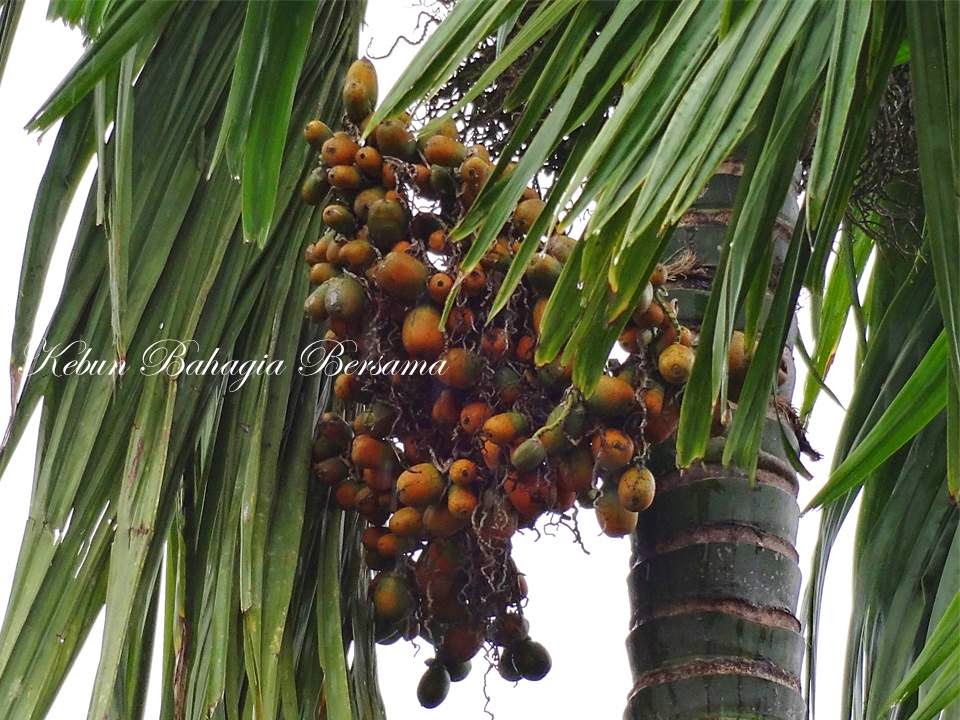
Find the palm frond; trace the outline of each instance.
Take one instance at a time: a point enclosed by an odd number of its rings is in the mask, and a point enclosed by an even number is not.
[[[281,705],[301,717],[316,717],[338,676],[345,703],[382,711],[374,678],[370,615],[357,612],[363,587],[323,573],[327,557],[343,564],[360,552],[356,527],[344,526],[324,493],[310,483],[309,465],[316,408],[326,401],[318,380],[290,372],[246,378],[168,374],[160,365],[116,376],[57,378],[41,371],[24,382],[0,457],[5,466],[30,416],[39,405],[42,419],[34,490],[14,585],[0,637],[0,690],[7,699],[0,717],[35,718],[45,715],[99,613],[105,611],[104,635],[89,717],[143,718],[153,637],[164,649],[162,717],[279,717]],[[334,1],[273,5],[267,31],[247,32],[259,3],[87,3],[54,3],[51,13],[80,25],[91,39],[88,51],[32,123],[40,128],[65,115],[34,208],[22,274],[14,340],[13,374],[21,375],[53,243],[84,169],[97,150],[97,130],[114,127],[98,154],[98,181],[88,196],[59,304],[44,337],[47,348],[83,339],[94,349],[114,346],[136,364],[160,337],[188,344],[184,363],[218,353],[219,362],[267,356],[290,363],[315,332],[301,318],[307,279],[295,271],[303,246],[319,232],[320,216],[301,202],[297,190],[312,160],[299,130],[313,114],[339,115],[341,78],[355,54],[362,6]],[[256,109],[243,131],[229,135],[242,150],[243,165],[214,164],[215,139],[227,133],[231,98],[251,88]],[[231,82],[242,66],[244,41],[255,43],[256,77]],[[353,643],[353,667],[363,674],[363,685],[346,684],[347,650]],[[318,635],[318,612],[332,628]],[[298,40],[288,37],[292,19]],[[105,214],[98,223],[98,196]]]
[[[565,136],[595,117],[599,128],[574,170],[554,179],[547,200],[562,226],[590,207],[586,237],[618,238],[601,261],[580,269],[584,285],[579,316],[594,325],[590,331],[565,322],[548,310],[539,359],[548,363],[563,349],[575,360],[574,379],[589,392],[617,336],[617,322],[631,307],[631,297],[659,259],[657,250],[720,163],[750,138],[764,137],[744,171],[757,177],[730,225],[694,374],[679,433],[680,460],[686,464],[703,455],[709,432],[709,408],[726,393],[726,348],[740,308],[748,309],[747,328],[758,336],[765,311],[762,299],[771,266],[759,240],[772,232],[794,165],[804,157],[807,135],[816,126],[807,233],[795,239],[810,244],[809,258],[794,269],[816,295],[823,294],[823,273],[834,236],[845,211],[869,131],[889,73],[907,36],[906,19],[898,6],[862,3],[850,7],[819,3],[763,3],[722,18],[721,5],[684,2],[665,7],[626,3],[601,8],[575,3],[542,3],[502,51],[513,58],[537,41],[554,68],[517,82],[530,88],[529,99],[492,177],[453,236],[478,235],[467,260],[479,258],[492,242],[518,195]],[[449,16],[391,92],[373,120],[401,111],[416,97],[437,92],[469,42],[494,34],[502,17],[498,7],[475,4]],[[571,31],[583,32],[584,12],[601,12],[596,36],[588,48],[570,41]],[[767,407],[760,402],[741,404],[741,424],[758,427]],[[593,67],[618,78],[623,89],[607,103],[606,89],[615,87],[591,76]],[[549,33],[547,23],[538,22],[550,12],[567,33]],[[630,209],[625,233],[615,233],[618,209]],[[466,99],[495,81],[496,68],[483,76]],[[767,127],[758,125],[764,99],[775,110]],[[503,173],[519,148],[525,149],[507,178]],[[562,94],[556,80],[576,65]],[[773,381],[772,376],[756,383],[765,396]],[[745,276],[755,281],[747,292]],[[550,218],[539,229],[550,230]]]
[[[2,78],[11,49],[16,30],[24,5],[23,0],[3,0],[0,4],[0,82]]]
[[[851,310],[861,344],[857,385],[837,447],[835,469],[845,474],[866,454],[873,459],[846,479],[862,480],[865,506],[883,507],[886,538],[863,531],[858,547],[858,608],[851,625],[849,716],[874,718],[921,650],[930,625],[932,593],[917,589],[939,580],[957,514],[944,489],[956,494],[960,412],[956,355],[958,175],[956,100],[960,79],[956,49],[958,13],[956,3],[768,3],[742,4],[679,2],[667,5],[540,2],[535,13],[569,11],[552,29],[529,23],[501,51],[515,56],[536,41],[536,56],[512,87],[522,88],[525,105],[494,174],[452,236],[473,239],[470,255],[478,259],[497,235],[510,207],[562,141],[590,126],[570,168],[553,177],[538,234],[588,215],[583,241],[564,269],[544,316],[538,360],[546,363],[561,355],[574,361],[574,380],[589,393],[656,262],[660,262],[676,224],[727,157],[743,159],[744,178],[715,269],[692,377],[686,388],[678,437],[678,461],[685,466],[705,454],[716,405],[726,408],[728,342],[737,326],[759,343],[730,428],[723,461],[751,467],[795,306],[802,284],[813,299],[818,325],[810,355],[813,370],[801,411],[809,416]],[[892,68],[909,60],[913,79],[926,231],[903,245],[925,249],[919,263],[849,229],[827,280],[835,239],[847,213]],[[494,36],[502,19],[472,3],[447,19],[380,107],[380,119],[405,109],[413,99],[439,91],[470,39]],[[847,484],[825,508],[808,606],[808,629],[815,649],[822,587],[830,548],[858,493]],[[798,163],[809,164],[803,222],[776,259],[767,238],[776,237],[784,198]],[[894,566],[916,579],[895,596],[881,596],[879,574]],[[907,380],[927,353],[921,375],[937,392],[909,400],[917,388]],[[856,288],[871,253],[875,256],[867,294],[862,303]],[[588,45],[571,41],[586,19],[596,28]],[[900,695],[897,712],[906,717],[918,698]],[[521,275],[531,254],[520,252],[511,275]],[[497,79],[484,75],[468,96],[481,92]],[[612,85],[591,74],[598,66],[617,79]],[[881,621],[908,612],[901,626]],[[886,446],[898,416],[900,437]],[[812,695],[815,650],[808,669]],[[919,482],[924,489],[911,496],[907,488]],[[906,545],[916,548],[904,566]]]
[[[910,665],[922,654],[928,635],[933,629],[943,594],[955,591],[956,578],[947,559],[956,540],[958,514],[947,493],[946,416],[945,409],[947,344],[936,299],[929,257],[874,263],[865,312],[867,345],[856,371],[857,381],[836,446],[832,477],[811,504],[825,503],[805,606],[809,653],[808,678],[812,701],[816,689],[817,647],[825,575],[832,545],[858,494],[861,500],[854,554],[854,606],[850,622],[842,713],[864,719],[885,713],[895,687],[905,680]],[[918,695],[912,690],[897,695],[896,717],[908,717],[918,705]],[[901,427],[890,421],[900,408],[917,401],[933,403],[926,410],[916,407],[900,415]],[[898,233],[917,232],[904,222],[892,230]],[[920,391],[914,386],[925,378],[933,389]],[[900,237],[903,246],[911,246],[916,238]],[[823,335],[818,342],[832,343],[832,338]],[[835,310],[825,303],[823,311],[832,314]],[[895,431],[904,431],[900,439],[892,439]],[[838,305],[846,302],[838,295],[833,296]]]

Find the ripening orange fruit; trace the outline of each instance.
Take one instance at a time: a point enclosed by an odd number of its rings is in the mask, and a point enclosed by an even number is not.
[[[513,216],[513,222],[515,227],[522,233],[527,233],[539,216],[546,204],[537,197],[532,197],[521,201],[517,206]]]
[[[469,403],[463,407],[460,413],[459,420],[460,427],[469,434],[473,435],[480,431],[484,424],[492,415],[492,408],[484,402],[479,401]]]
[[[453,282],[449,275],[442,272],[438,272],[431,276],[427,283],[427,292],[429,297],[435,302],[439,304],[444,304],[453,286]]]
[[[536,344],[536,339],[530,335],[523,335],[518,340],[514,349],[514,354],[517,360],[524,362],[531,362],[533,361]]]
[[[385,620],[399,620],[412,610],[415,602],[410,588],[406,580],[401,575],[394,573],[382,573],[373,580],[371,587],[371,593],[375,614]]]
[[[338,456],[335,456],[318,462],[313,465],[313,476],[321,485],[332,486],[346,479],[349,473],[349,468],[343,459]]]
[[[428,139],[423,151],[428,163],[449,167],[456,167],[464,161],[466,154],[466,148],[458,141],[443,135],[437,134]]]
[[[385,191],[382,187],[376,186],[364,189],[357,193],[353,201],[352,208],[355,215],[362,222],[367,221],[370,206],[375,202],[384,199],[385,195]]]
[[[348,373],[342,373],[336,377],[334,384],[334,394],[338,399],[346,401],[355,400],[359,398],[360,392],[360,385],[356,375]]]
[[[484,145],[476,144],[469,147],[466,154],[467,158],[479,157],[488,163],[491,163],[491,157],[487,148]]]
[[[368,550],[376,551],[377,541],[388,532],[387,528],[379,526],[369,526],[361,533],[361,542],[364,548]]]
[[[665,266],[662,264],[657,264],[649,280],[650,284],[656,286],[663,285],[667,279],[667,274]]]
[[[447,628],[444,634],[441,649],[443,656],[451,662],[458,663],[466,662],[473,658],[480,649],[483,643],[483,633],[481,629],[472,625],[454,624]]]
[[[373,180],[378,180],[382,177],[383,167],[383,163],[382,156],[376,148],[368,146],[359,149],[355,157],[355,163],[362,173]]]
[[[662,307],[659,302],[652,302],[643,313],[636,314],[633,318],[639,328],[644,329],[654,328],[659,326],[667,319]]]
[[[444,478],[432,463],[421,463],[410,468],[402,473],[397,480],[397,498],[406,505],[423,508],[439,499],[444,489]]]
[[[575,493],[580,493],[590,489],[593,483],[594,458],[590,450],[584,447],[577,447],[559,458],[557,462],[558,480],[558,488],[562,491],[571,491]]]
[[[448,242],[448,237],[446,231],[442,229],[437,229],[430,234],[428,238],[428,247],[430,251],[438,254],[445,255],[449,253],[450,249]]]
[[[638,514],[628,510],[621,504],[617,493],[611,490],[605,489],[596,501],[594,505],[597,519],[603,533],[608,536],[617,538],[629,536],[636,528],[638,520]]]
[[[430,505],[423,510],[423,521],[425,532],[429,537],[438,538],[450,537],[464,528],[468,522],[451,514],[446,504],[440,505]]]
[[[396,177],[396,172],[392,163],[384,163],[382,166],[382,182],[385,188],[390,189],[395,189],[397,184]]]
[[[671,384],[680,385],[686,383],[690,376],[693,367],[695,356],[693,349],[684,345],[677,343],[671,345],[661,352],[658,361],[658,369],[662,377]]]
[[[745,333],[739,331],[734,331],[731,336],[728,352],[728,369],[731,375],[738,377],[742,375],[746,369],[749,361],[749,354],[747,350]]]
[[[483,423],[482,430],[485,437],[489,440],[499,445],[510,444],[529,430],[529,423],[524,415],[518,412],[506,412],[492,416]]]
[[[344,108],[351,121],[355,123],[361,123],[372,112],[376,105],[378,94],[378,84],[376,72],[372,63],[366,58],[360,58],[352,63],[346,73],[342,97]]]
[[[616,429],[608,428],[594,436],[591,446],[596,465],[606,471],[615,471],[627,465],[630,461],[634,452],[634,444],[632,439],[624,433]]]
[[[485,329],[481,342],[481,353],[488,359],[492,361],[497,361],[502,359],[506,356],[508,348],[508,338],[506,330],[501,327],[494,327]]]
[[[359,435],[354,438],[351,448],[351,460],[358,468],[383,468],[395,460],[395,453],[387,442],[377,439],[369,435]]]
[[[389,493],[392,489],[396,476],[394,468],[388,466],[380,468],[363,468],[361,472],[361,476],[366,486],[375,492],[380,493]]]
[[[383,121],[376,127],[375,134],[377,147],[384,157],[394,157],[406,160],[414,157],[417,149],[415,141],[404,118],[392,118]]]
[[[627,414],[635,407],[636,401],[634,388],[623,378],[604,375],[600,378],[594,391],[586,401],[587,407],[593,412],[603,417],[619,417]]]
[[[324,142],[333,137],[333,131],[323,122],[315,119],[308,122],[304,129],[304,139],[314,148],[320,150]]]
[[[532,322],[535,332],[539,335],[541,332],[542,321],[548,302],[548,297],[539,297],[535,304],[532,313]]]
[[[465,307],[454,307],[449,313],[446,326],[446,331],[453,335],[466,333],[473,329],[475,319],[472,309]]]
[[[449,511],[454,517],[462,519],[469,519],[478,505],[478,500],[475,494],[468,489],[459,485],[453,485],[448,492],[447,507]]]
[[[358,319],[363,312],[365,304],[365,293],[360,283],[351,276],[344,275],[331,278],[324,283],[327,287],[324,302],[328,317],[336,320],[349,321]]]
[[[620,503],[627,511],[636,512],[641,512],[649,508],[653,502],[655,493],[655,480],[653,474],[645,467],[630,467],[621,474],[618,480],[617,492]]]
[[[367,214],[367,230],[370,241],[380,248],[384,249],[397,242],[407,237],[408,225],[408,215],[405,206],[396,198],[390,195],[391,189],[384,194],[384,199],[371,202]]]
[[[368,241],[361,239],[355,239],[347,242],[341,246],[338,257],[338,261],[356,272],[361,271],[372,263],[376,257],[376,253],[373,247]]]
[[[321,153],[321,157],[324,163],[327,167],[352,165],[359,150],[359,146],[348,133],[342,132],[337,132],[322,144]]]
[[[311,284],[320,285],[335,275],[339,272],[334,265],[326,262],[319,262],[311,266],[309,277]]]
[[[451,348],[441,358],[445,363],[439,375],[439,380],[445,385],[459,389],[466,389],[475,385],[482,370],[483,364],[478,356],[464,348]]]
[[[498,470],[504,465],[505,455],[503,448],[498,444],[486,438],[482,443],[481,452],[485,466],[489,469],[494,471]]]
[[[314,243],[308,244],[304,252],[304,262],[310,266],[320,262],[325,262],[326,254],[326,244],[330,239],[325,236],[320,238]]]
[[[482,188],[493,169],[492,163],[476,155],[475,155],[464,160],[459,169],[459,174],[463,183],[475,192]]]
[[[430,169],[425,165],[417,163],[413,167],[412,179],[414,184],[421,193],[429,194],[431,190],[430,185]]]
[[[674,433],[677,428],[679,420],[679,403],[674,400],[666,400],[663,405],[661,412],[656,415],[648,415],[644,428],[644,437],[650,444],[657,444],[664,441]]]
[[[356,228],[356,218],[346,206],[334,203],[326,206],[322,212],[322,219],[325,225],[335,231],[344,235],[350,235]]]
[[[392,532],[388,532],[379,539],[377,544],[376,551],[378,555],[387,558],[397,558],[412,548],[413,543],[409,537],[403,537]]]
[[[407,506],[398,509],[390,518],[388,525],[390,532],[401,537],[418,537],[422,535],[423,531],[423,527],[422,512],[418,509],[413,507]]]
[[[664,390],[662,386],[655,384],[643,391],[643,404],[648,415],[658,415],[662,412],[664,404]]]
[[[475,482],[478,476],[478,469],[475,463],[471,460],[465,458],[461,458],[454,461],[451,465],[448,471],[448,475],[452,483],[461,486],[467,486]]]
[[[453,391],[449,389],[443,389],[434,402],[431,411],[431,418],[436,425],[442,428],[452,428],[456,426],[459,418],[460,406]]]
[[[425,289],[428,273],[426,266],[419,260],[404,252],[390,252],[378,263],[371,270],[372,279],[383,291],[400,299],[407,300],[415,300]]]
[[[413,309],[406,315],[402,327],[402,343],[405,350],[411,357],[431,360],[436,358],[444,348],[444,336],[440,328],[441,315],[435,308],[429,305],[422,305]]]
[[[354,190],[359,188],[363,182],[362,177],[358,169],[352,165],[336,165],[328,169],[327,176],[327,181],[333,187],[342,190]]]
[[[619,335],[618,341],[625,351],[635,354],[641,352],[641,340],[640,331],[635,325],[627,325]]]
[[[334,499],[339,508],[345,510],[354,510],[357,494],[361,486],[353,480],[347,480],[338,484],[334,491]]]

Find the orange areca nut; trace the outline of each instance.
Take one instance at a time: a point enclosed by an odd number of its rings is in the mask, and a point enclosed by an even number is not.
[[[452,390],[448,389],[443,389],[434,402],[431,411],[431,417],[434,423],[443,428],[452,428],[456,426],[460,416],[460,404]]]
[[[586,400],[588,409],[603,417],[619,417],[625,415],[635,407],[636,403],[635,392],[632,386],[622,378],[604,375],[600,378],[594,391]]]
[[[369,178],[373,180],[377,180],[381,179],[383,171],[383,161],[380,152],[375,148],[367,146],[359,149],[355,157],[355,162],[360,171]]]
[[[476,296],[483,292],[486,286],[487,280],[486,274],[482,268],[477,267],[462,277],[461,286],[464,293],[469,296]]]
[[[538,198],[534,197],[520,201],[514,213],[513,218],[514,226],[522,233],[527,233],[539,216],[545,206],[544,202]]]
[[[529,425],[525,416],[518,412],[508,412],[494,415],[484,422],[482,430],[486,438],[499,445],[509,444],[529,430]]]
[[[638,514],[627,509],[621,504],[616,491],[609,491],[605,489],[595,503],[594,507],[597,519],[603,533],[610,537],[625,537],[630,535],[636,528],[638,520]]]
[[[487,404],[481,401],[467,403],[460,412],[459,423],[461,428],[470,435],[475,434],[480,431],[484,424],[493,414],[492,408]]]
[[[459,485],[453,485],[448,492],[447,508],[454,517],[462,519],[470,518],[477,506],[478,502],[477,497],[468,489]]]
[[[466,150],[462,144],[456,140],[441,134],[437,134],[427,140],[424,150],[424,156],[428,163],[449,167],[458,166],[465,160]]]
[[[426,266],[417,259],[406,253],[393,251],[389,253],[371,269],[371,276],[376,284],[385,292],[400,299],[409,301],[417,299],[424,291],[428,273]]]
[[[304,129],[304,139],[314,148],[319,150],[326,141],[333,137],[333,131],[323,122],[315,119],[308,122]]]
[[[359,146],[347,132],[337,132],[322,144],[321,155],[323,161],[328,167],[352,165],[359,150]]]
[[[442,355],[444,366],[439,375],[440,381],[446,385],[459,389],[468,389],[476,383],[482,370],[482,363],[478,356],[463,348],[452,348]]]
[[[427,284],[427,292],[431,300],[439,304],[444,304],[453,286],[453,282],[449,275],[440,271],[431,276]]]
[[[461,486],[468,486],[474,483],[478,477],[478,469],[476,463],[469,459],[461,458],[454,461],[451,465],[448,471],[448,475],[452,483]]]
[[[641,512],[649,508],[653,502],[655,493],[655,480],[653,474],[645,467],[638,468],[632,467],[624,471],[619,477],[617,487],[619,503],[629,512]]]
[[[627,465],[630,461],[634,452],[634,442],[629,436],[619,430],[609,428],[594,436],[592,443],[592,451],[597,466],[606,471],[615,471]]]
[[[384,441],[375,438],[369,435],[359,435],[354,438],[351,450],[351,461],[357,466],[363,468],[384,468],[395,459],[395,453],[389,444]]]
[[[424,532],[423,524],[422,513],[419,509],[410,506],[399,508],[391,517],[388,524],[391,533],[403,537],[418,537]]]
[[[676,385],[681,385],[687,382],[693,369],[695,354],[691,348],[681,344],[676,343],[665,349],[660,355],[658,362],[658,368],[661,375],[667,382]]]
[[[403,617],[413,609],[414,599],[408,583],[404,577],[395,573],[382,573],[371,582],[371,592],[374,609],[378,617],[390,620],[397,620]]]
[[[422,508],[436,501],[443,492],[445,483],[442,476],[435,466],[429,463],[420,463],[401,473],[397,481],[397,497],[404,504]]]
[[[443,349],[444,337],[440,329],[441,314],[433,307],[426,304],[415,308],[406,315],[402,328],[402,343],[405,350],[410,356],[418,358],[435,359]]]

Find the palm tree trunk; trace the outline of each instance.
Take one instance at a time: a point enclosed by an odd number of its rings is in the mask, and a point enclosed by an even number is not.
[[[631,605],[631,624],[627,644],[634,682],[624,716],[628,719],[759,718],[797,720],[806,714],[799,681],[805,648],[796,614],[801,579],[795,542],[799,516],[796,478],[788,461],[778,420],[772,410],[765,428],[755,485],[739,469],[721,466],[724,437],[713,438],[707,458],[682,472],[675,465],[675,446],[669,441],[655,448],[650,465],[658,479],[657,501],[643,516],[633,539],[633,554],[628,582]],[[727,161],[672,237],[672,250],[690,249],[708,270],[715,267],[740,178],[741,162]],[[697,328],[709,291],[707,281],[676,283],[670,293],[679,300],[680,322]],[[797,215],[796,187],[782,209],[773,239],[774,257],[771,291]],[[779,393],[788,398],[793,384],[792,362],[788,362],[787,381],[782,384]]]

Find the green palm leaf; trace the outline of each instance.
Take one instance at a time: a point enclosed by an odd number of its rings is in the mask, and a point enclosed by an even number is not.
[[[31,375],[22,389],[0,457],[6,464],[35,406],[44,418],[29,522],[0,639],[0,690],[8,700],[0,717],[43,717],[100,611],[107,614],[89,717],[142,718],[161,581],[164,591],[162,717],[279,716],[281,704],[316,711],[325,692],[315,614],[301,610],[337,601],[345,618],[361,586],[310,582],[307,569],[356,539],[356,528],[324,534],[326,498],[309,483],[308,465],[320,383],[289,371],[277,376],[256,376],[230,390],[214,376],[170,376],[135,369],[118,378],[73,378],[51,383],[48,373]],[[89,3],[58,4],[51,11],[81,26],[92,37],[88,50],[32,123],[41,128],[66,113],[34,210],[21,281],[13,357],[15,375],[22,370],[50,251],[84,166],[95,151],[95,127],[114,126],[99,152],[100,178],[88,197],[60,302],[44,338],[49,346],[82,338],[93,346],[116,347],[137,361],[161,333],[196,345],[206,356],[216,347],[223,360],[271,355],[292,364],[299,347],[315,336],[300,316],[307,280],[296,268],[303,246],[319,232],[320,215],[301,203],[297,190],[312,159],[299,130],[317,109],[330,118],[341,112],[338,88],[355,51],[362,7],[336,2],[275,6],[274,31],[244,34],[246,5],[229,3]],[[254,83],[263,93],[251,95],[258,111],[242,134],[245,161],[257,166],[237,182],[225,164],[214,168],[211,137],[223,135],[227,100],[242,81],[232,82],[243,37],[253,43],[271,82]],[[352,654],[369,681],[361,687],[347,686],[347,705],[356,691],[369,709],[379,706],[367,638]],[[337,653],[349,646],[338,613],[335,623]],[[262,246],[242,242],[251,221]],[[369,616],[351,619],[369,639]],[[295,19],[299,42],[292,42],[286,24]],[[244,204],[253,187],[256,206],[251,212]],[[98,225],[98,195],[107,214]]]

